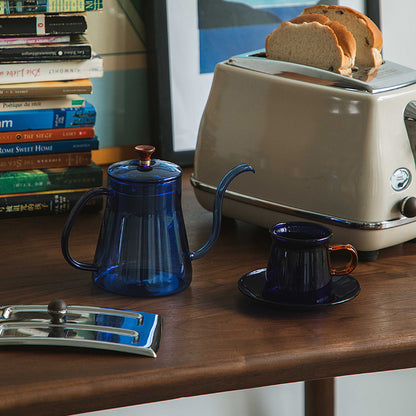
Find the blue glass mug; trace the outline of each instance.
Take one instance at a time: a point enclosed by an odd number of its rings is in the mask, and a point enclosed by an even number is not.
[[[202,257],[213,247],[219,235],[221,224],[221,213],[223,197],[228,186],[238,174],[255,170],[247,164],[237,165],[225,175],[217,189],[214,203],[212,232],[206,244],[200,250],[189,252],[181,205],[181,185],[182,169],[174,163],[150,158],[155,147],[142,145],[135,148],[139,153],[139,159],[115,163],[108,168],[108,187],[94,188],[83,195],[71,211],[64,227],[61,240],[62,252],[67,262],[76,268],[92,272],[92,279],[98,286],[108,291],[124,295],[147,297],[169,295],[183,290],[191,284],[192,274],[191,261]],[[98,195],[107,195],[107,201],[96,249],[93,263],[89,264],[74,260],[69,253],[68,241],[74,221],[87,202]]]
[[[328,228],[316,223],[306,222],[288,222],[274,225],[270,231],[273,242],[266,273],[265,284],[263,291],[263,296],[273,301],[296,304],[319,304],[328,302],[332,294],[332,276],[337,276],[350,274],[358,264],[358,257],[356,249],[350,244],[329,245],[332,233]],[[331,264],[330,253],[344,250],[348,252],[350,256],[346,266],[339,268],[334,268]]]

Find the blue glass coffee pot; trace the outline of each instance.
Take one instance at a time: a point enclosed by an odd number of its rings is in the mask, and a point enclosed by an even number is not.
[[[216,192],[213,211],[213,225],[211,234],[205,245],[197,251],[189,252],[181,205],[181,187],[182,169],[174,163],[150,158],[155,149],[153,146],[141,145],[135,148],[139,154],[139,159],[124,161],[112,164],[108,169],[108,182],[107,187],[94,188],[83,195],[71,211],[62,232],[62,252],[67,262],[76,268],[92,272],[93,281],[100,287],[108,291],[124,295],[147,297],[170,295],[183,290],[191,284],[192,274],[191,261],[202,257],[214,246],[219,235],[221,224],[221,214],[223,198],[227,187],[236,176],[244,172],[255,170],[245,163],[231,169],[220,182]],[[75,219],[87,202],[98,195],[107,195],[107,200],[93,264],[84,263],[74,260],[70,255],[68,246],[69,236]]]

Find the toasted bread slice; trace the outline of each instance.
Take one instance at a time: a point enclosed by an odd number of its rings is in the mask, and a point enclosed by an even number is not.
[[[265,44],[267,58],[292,62],[316,67],[347,75],[351,75],[351,69],[354,64],[355,58],[355,41],[353,36],[342,25],[332,21],[324,16],[311,14],[308,16],[299,16],[288,22],[283,22],[280,26],[267,36]]]
[[[357,66],[370,67],[379,67],[382,63],[381,50],[383,41],[381,33],[379,29],[371,19],[359,12],[348,7],[333,5],[317,5],[306,8],[302,13],[302,15],[314,14],[312,15],[320,14],[325,16],[331,20],[339,23],[345,26],[349,32],[351,32],[356,41],[356,57],[355,62]]]

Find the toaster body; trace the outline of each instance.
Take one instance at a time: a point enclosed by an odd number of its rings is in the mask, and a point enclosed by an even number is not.
[[[223,208],[223,215],[267,227],[282,221],[306,220],[326,224],[334,233],[334,242],[350,242],[360,251],[373,251],[416,238],[416,216],[403,214],[403,206],[416,195],[415,148],[409,137],[404,118],[405,110],[416,97],[416,82],[415,71],[392,64],[383,64],[376,83],[353,79],[319,70],[313,70],[297,65],[289,70],[279,68],[279,62],[266,62],[269,67],[257,70],[255,65],[234,65],[231,60],[216,65],[211,91],[201,120],[196,149],[192,182],[197,198],[203,207],[212,210],[215,189],[224,173],[232,166],[245,162],[254,167],[256,174],[238,177],[227,192]],[[396,79],[391,79],[392,68],[396,68]],[[266,58],[256,58],[262,66]]]

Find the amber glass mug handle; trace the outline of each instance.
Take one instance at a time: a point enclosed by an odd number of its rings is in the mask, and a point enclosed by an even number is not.
[[[340,275],[345,275],[351,273],[356,267],[358,263],[358,255],[356,250],[352,245],[348,244],[343,244],[339,245],[330,246],[328,251],[332,252],[336,251],[345,250],[350,252],[351,257],[349,261],[346,266],[342,269],[334,268],[331,267],[330,270],[331,275],[339,276]]]

